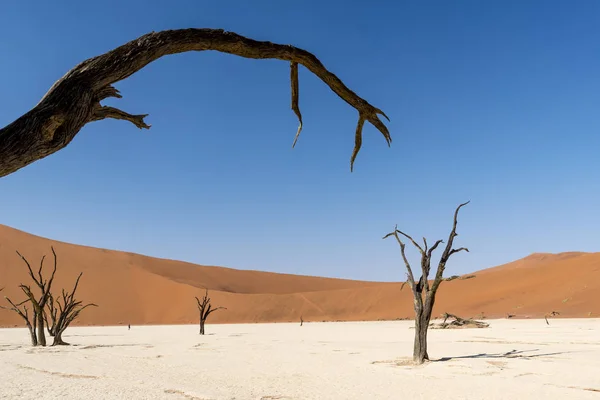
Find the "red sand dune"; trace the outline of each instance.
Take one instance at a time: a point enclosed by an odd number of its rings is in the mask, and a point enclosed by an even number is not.
[[[299,321],[301,314],[306,321],[368,320],[412,318],[412,302],[408,288],[400,291],[400,283],[379,283],[230,269],[221,267],[201,266],[183,262],[153,258],[129,253],[99,249],[53,241],[0,225],[0,287],[5,287],[2,296],[9,296],[14,301],[24,299],[17,285],[22,282],[30,283],[25,266],[14,250],[18,250],[37,268],[42,255],[46,254],[45,271],[51,272],[53,260],[49,246],[54,245],[58,255],[58,269],[53,287],[56,291],[63,287],[70,289],[79,272],[84,272],[77,297],[83,301],[97,303],[99,307],[86,310],[77,322],[82,325],[152,324],[196,323],[197,315],[194,297],[203,294],[202,286],[208,288],[214,305],[227,307],[227,311],[220,311],[211,315],[210,322],[226,323]],[[510,313],[517,317],[541,317],[551,311],[559,311],[563,317],[600,317],[600,253],[563,253],[559,254],[535,254],[511,263],[473,273],[475,279],[458,279],[442,283],[433,315],[449,312],[465,317],[478,316],[483,312],[486,317],[504,317]],[[13,312],[0,309],[0,326],[22,325],[20,318]],[[404,274],[399,262],[399,277]],[[0,304],[7,305],[3,297]]]

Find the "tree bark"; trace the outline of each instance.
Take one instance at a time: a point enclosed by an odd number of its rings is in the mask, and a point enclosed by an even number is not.
[[[60,331],[55,331],[55,334],[53,338],[53,342],[52,346],[63,345],[67,346],[70,345],[70,344],[63,341],[62,336],[64,330],[58,330]]]
[[[38,311],[36,316],[37,320],[37,340],[38,344],[42,346],[46,346],[46,339],[45,335],[44,324],[43,313]]]
[[[319,59],[311,53],[297,47],[250,39],[232,32],[226,32],[220,29],[181,29],[149,33],[104,54],[84,61],[72,69],[54,84],[34,108],[10,124],[0,130],[0,177],[8,175],[67,146],[87,123],[109,118],[129,121],[139,128],[151,128],[144,121],[145,115],[132,115],[110,106],[104,106],[99,103],[110,97],[121,98],[120,92],[111,85],[130,76],[163,56],[192,51],[216,51],[253,59],[277,59],[290,62],[291,72],[292,109],[299,118],[299,126],[294,143],[302,127],[302,120],[298,104],[298,64],[303,65],[326,84],[341,98],[358,111],[359,116],[355,136],[355,145],[351,158],[351,169],[362,144],[362,127],[367,120],[381,132],[390,146],[391,138],[388,129],[380,119],[379,114],[389,120],[385,114],[352,91],[335,75],[325,68]]]
[[[38,344],[37,338],[36,331],[35,327],[30,324],[28,320],[26,323],[28,329],[30,333],[31,342],[32,346],[37,346]]]
[[[429,359],[427,348],[427,334],[432,312],[432,307],[426,302],[420,310],[415,309],[415,333],[413,353],[413,359],[415,363],[422,364]]]
[[[200,332],[199,330],[200,335],[204,335],[205,333],[205,320],[201,320],[200,323]]]

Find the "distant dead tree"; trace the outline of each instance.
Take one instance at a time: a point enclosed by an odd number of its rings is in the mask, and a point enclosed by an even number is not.
[[[53,305],[48,307],[52,316],[52,327],[54,339],[52,346],[61,345],[70,345],[62,340],[62,335],[69,326],[79,315],[86,307],[97,307],[97,305],[93,303],[83,305],[82,301],[75,300],[75,294],[81,277],[83,273],[80,273],[71,292],[62,290],[62,295],[55,302],[53,297],[51,297]]]
[[[197,302],[197,306],[199,311],[200,323],[199,321],[200,327],[200,332],[199,330],[200,335],[205,335],[205,324],[206,320],[211,313],[220,309],[227,309],[223,307],[212,308],[211,300],[208,296],[208,289],[206,289],[204,297],[200,300],[197,296],[195,298]]]
[[[469,201],[458,206],[454,214],[453,226],[449,236],[448,241],[439,261],[435,277],[431,286],[428,280],[431,266],[431,260],[433,252],[440,244],[444,243],[443,240],[439,240],[429,249],[426,238],[423,238],[423,246],[419,245],[412,237],[398,230],[396,226],[394,231],[384,236],[385,239],[391,236],[395,237],[401,249],[401,254],[407,270],[407,281],[412,291],[414,299],[415,321],[415,334],[413,354],[413,359],[416,363],[421,364],[426,360],[429,360],[427,349],[427,334],[437,291],[443,279],[443,273],[450,256],[463,250],[468,252],[468,249],[463,247],[456,249],[452,249],[454,238],[458,235],[456,232],[458,213],[461,208],[469,203]],[[415,282],[414,274],[405,252],[405,245],[400,236],[407,238],[419,251],[421,255],[421,268],[422,274],[418,282]]]
[[[29,299],[27,299],[17,304],[16,304],[7,297],[5,295],[5,298],[11,307],[7,308],[7,307],[0,306],[0,308],[10,310],[16,312],[25,322],[30,334],[31,342],[32,346],[38,346],[38,340],[36,334],[37,316],[34,311],[31,320],[30,318],[29,311],[26,305],[29,301]]]
[[[555,316],[560,315],[560,313],[556,311],[553,311],[545,315],[545,317],[544,317],[547,324],[548,325],[549,325],[548,318],[548,317],[552,317]]]
[[[300,323],[301,321],[300,326],[303,326],[303,321],[304,323],[303,318],[304,317],[300,316]]]
[[[35,321],[34,325],[37,330],[37,345],[46,346],[46,340],[44,330],[44,310],[48,301],[51,296],[51,288],[57,268],[57,255],[52,245],[51,248],[54,258],[54,267],[50,279],[44,279],[42,273],[45,256],[44,254],[41,259],[39,268],[36,275],[33,271],[29,261],[22,255],[18,251],[16,252],[26,265],[30,276],[38,288],[39,288],[40,294],[39,298],[36,298],[29,285],[20,284],[20,288],[24,292],[32,306],[34,313],[33,317]]]

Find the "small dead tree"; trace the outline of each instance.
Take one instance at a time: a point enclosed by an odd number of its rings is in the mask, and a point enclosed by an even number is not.
[[[560,313],[556,311],[553,311],[545,315],[545,317],[544,317],[547,324],[548,326],[549,324],[548,317],[551,317],[560,315]]]
[[[413,360],[418,364],[422,364],[425,360],[429,360],[427,349],[427,333],[435,301],[435,297],[440,284],[443,279],[443,273],[450,256],[463,250],[468,252],[468,249],[463,247],[456,249],[452,249],[454,239],[457,235],[456,230],[459,210],[470,202],[466,202],[457,207],[454,214],[453,226],[449,236],[448,241],[439,261],[435,277],[432,284],[429,283],[429,275],[431,267],[431,259],[434,251],[440,244],[444,243],[443,240],[438,240],[429,249],[427,240],[423,237],[423,246],[419,245],[412,237],[397,229],[397,225],[394,231],[384,236],[383,240],[393,235],[400,246],[401,254],[407,270],[407,282],[412,291],[414,299],[415,321],[415,335],[413,353]],[[405,253],[405,245],[400,236],[407,238],[419,251],[421,255],[421,269],[422,273],[420,279],[416,282],[414,276],[413,271]]]
[[[329,88],[358,112],[358,121],[355,133],[355,144],[351,159],[351,170],[362,143],[362,130],[365,122],[369,122],[381,132],[390,146],[391,140],[389,131],[379,116],[389,119],[381,109],[373,106],[345,85],[341,79],[327,69],[315,55],[307,51],[293,46],[255,40],[220,29],[191,29],[151,32],[101,55],[85,60],[69,71],[53,85],[35,107],[5,127],[0,129],[0,177],[6,176],[34,162],[65,148],[86,124],[106,119],[116,119],[128,121],[140,129],[150,129],[144,119],[147,115],[133,115],[111,106],[100,104],[106,99],[123,97],[113,85],[129,77],[149,64],[164,56],[193,51],[215,51],[252,59],[280,59],[290,64],[291,107],[300,122],[294,141],[294,146],[302,128],[302,117],[299,106],[299,91],[298,66],[302,65],[324,82]]]
[[[83,273],[80,273],[71,292],[66,291],[62,288],[62,296],[58,298],[52,306],[52,310],[55,310],[54,315],[53,324],[54,338],[52,346],[61,345],[70,345],[62,340],[62,335],[69,326],[79,315],[86,307],[97,307],[97,305],[93,303],[83,305],[82,301],[75,300],[75,294],[81,277]],[[50,299],[54,302],[53,298]]]
[[[26,304],[31,300],[27,299],[17,304],[16,304],[7,297],[5,295],[5,298],[11,307],[0,307],[3,309],[7,309],[16,312],[25,322],[30,334],[31,342],[32,346],[38,346],[38,340],[36,334],[37,320],[37,316],[34,310],[31,320],[30,318],[29,311]]]
[[[304,321],[302,316],[300,316],[300,326],[303,326],[303,323]]]
[[[39,268],[36,275],[27,259],[17,251],[17,253],[27,266],[28,273],[38,288],[39,288],[40,294],[39,298],[36,298],[29,285],[21,284],[20,287],[27,297],[33,308],[35,323],[37,331],[37,345],[46,346],[46,340],[44,330],[44,310],[51,295],[50,292],[56,271],[57,267],[57,256],[53,246],[51,248],[54,258],[54,267],[50,279],[44,279],[42,273],[45,255],[41,259]]]
[[[197,302],[197,306],[199,311],[200,320],[199,324],[200,328],[199,334],[204,336],[205,332],[205,324],[206,320],[211,313],[220,309],[227,309],[223,307],[212,308],[211,300],[208,296],[208,289],[206,289],[204,297],[200,300],[197,296],[195,298]]]

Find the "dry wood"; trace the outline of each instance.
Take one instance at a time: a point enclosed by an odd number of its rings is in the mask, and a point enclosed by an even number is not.
[[[76,280],[72,291],[68,292],[63,289],[60,297],[55,302],[54,309],[57,309],[54,331],[54,338],[52,346],[61,345],[70,345],[62,340],[62,336],[64,332],[75,319],[79,316],[82,311],[88,307],[97,307],[97,305],[93,303],[83,305],[83,303],[75,299],[75,295],[78,285],[83,273],[81,272]],[[54,301],[53,296],[52,299]]]
[[[113,107],[101,105],[101,101],[111,97],[120,98],[120,92],[112,85],[125,79],[163,56],[192,51],[216,51],[253,59],[277,59],[290,62],[291,76],[292,108],[299,120],[299,126],[294,141],[295,145],[302,128],[302,118],[299,107],[298,64],[302,65],[319,78],[334,92],[358,111],[358,122],[355,134],[355,145],[351,158],[351,170],[362,143],[362,127],[367,120],[381,132],[390,146],[391,140],[389,131],[378,115],[390,120],[380,109],[373,106],[350,89],[334,74],[327,69],[316,56],[305,50],[293,46],[255,40],[220,29],[196,29],[192,28],[149,33],[101,55],[84,61],[73,68],[54,84],[36,106],[25,114],[0,130],[0,177],[5,176],[66,147],[87,123],[110,118],[128,121],[141,129],[151,128],[144,120],[147,114],[133,115]]]
[[[556,311],[553,311],[545,315],[545,317],[544,317],[547,324],[548,326],[549,324],[548,317],[551,317],[560,315],[560,313]]]
[[[227,309],[223,307],[212,308],[211,300],[208,296],[208,289],[206,289],[204,297],[200,300],[197,296],[195,298],[197,302],[197,306],[199,311],[200,336],[205,334],[205,323],[209,315],[214,312],[221,309]]]
[[[10,305],[10,307],[6,307],[0,306],[1,309],[7,309],[16,312],[25,322],[29,332],[32,346],[37,346],[38,342],[36,334],[37,322],[37,316],[35,310],[30,321],[29,315],[29,311],[26,305],[31,300],[27,299],[17,304],[16,304],[9,298],[5,296],[5,298]]]
[[[459,328],[485,328],[489,327],[489,324],[484,322],[473,320],[475,319],[464,319],[455,315],[447,313],[443,313],[444,320],[441,324],[432,326],[432,328],[440,329]],[[452,319],[453,321],[447,322],[448,319]]]
[[[454,238],[458,235],[456,231],[459,210],[470,202],[466,202],[458,206],[455,210],[452,229],[445,247],[438,264],[434,280],[430,286],[429,277],[433,252],[444,240],[438,240],[430,248],[425,237],[421,246],[410,236],[395,227],[394,231],[384,236],[383,239],[394,236],[400,247],[401,255],[407,270],[407,280],[402,286],[408,284],[412,291],[414,300],[415,320],[415,336],[413,352],[413,358],[416,363],[420,364],[429,359],[427,351],[427,332],[429,325],[437,291],[443,279],[443,273],[450,256],[461,251],[469,251],[464,247],[453,249]],[[402,241],[401,236],[407,238],[418,250],[421,255],[421,276],[417,282],[405,251],[406,244]]]
[[[44,318],[44,311],[47,303],[52,293],[50,293],[57,267],[57,256],[53,247],[51,246],[54,259],[54,266],[49,280],[44,278],[42,272],[45,259],[45,255],[41,258],[40,265],[36,274],[33,270],[28,260],[18,251],[16,252],[26,265],[29,275],[39,289],[40,293],[39,298],[36,298],[29,285],[21,284],[19,286],[23,292],[24,292],[32,306],[34,313],[35,323],[37,331],[37,345],[46,346],[46,339],[44,331],[44,327],[45,323]]]

